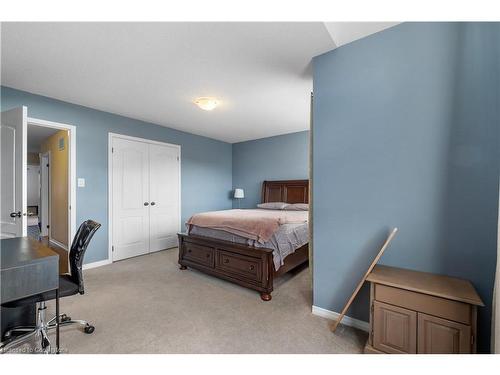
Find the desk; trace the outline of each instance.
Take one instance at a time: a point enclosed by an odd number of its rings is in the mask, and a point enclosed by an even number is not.
[[[56,290],[56,314],[59,314],[59,300],[58,296],[59,280],[59,255],[38,241],[25,237],[0,240],[0,304],[5,303],[52,290]],[[19,320],[24,320],[23,325],[33,325],[34,306],[30,314],[24,309],[10,309],[2,308],[1,336],[8,329],[20,324]],[[59,325],[56,330],[56,347],[59,352]]]

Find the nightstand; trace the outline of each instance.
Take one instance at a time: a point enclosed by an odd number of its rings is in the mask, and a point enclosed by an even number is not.
[[[476,332],[477,306],[485,306],[470,281],[428,273],[377,265],[366,279],[371,283],[370,300],[370,334],[364,353],[427,354],[463,354],[476,352]]]

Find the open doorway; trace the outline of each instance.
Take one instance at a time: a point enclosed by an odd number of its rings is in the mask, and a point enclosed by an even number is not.
[[[28,236],[41,241],[59,253],[60,265],[60,273],[68,273],[68,251],[70,246],[71,224],[71,202],[70,153],[69,147],[70,143],[70,131],[66,129],[56,128],[33,122],[28,121],[27,132],[27,232]]]

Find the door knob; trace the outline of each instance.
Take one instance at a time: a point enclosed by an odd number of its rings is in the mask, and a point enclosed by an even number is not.
[[[148,202],[144,202],[144,206],[148,206],[150,204]]]
[[[15,218],[15,217],[19,217],[19,219],[22,215],[21,211],[17,211],[19,212],[14,212],[10,213],[10,217]]]

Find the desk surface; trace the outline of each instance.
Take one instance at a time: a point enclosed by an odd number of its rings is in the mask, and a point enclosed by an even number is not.
[[[0,240],[0,291],[1,303],[5,303],[36,294],[52,290],[57,289],[59,285],[59,277],[58,266],[59,258],[58,254],[38,241],[25,237],[5,239]]]
[[[4,239],[0,240],[0,269],[3,270],[15,267],[36,263],[42,261],[46,261],[48,257],[58,257],[58,254],[49,248],[43,245],[42,243],[27,237],[17,237],[19,238]]]

